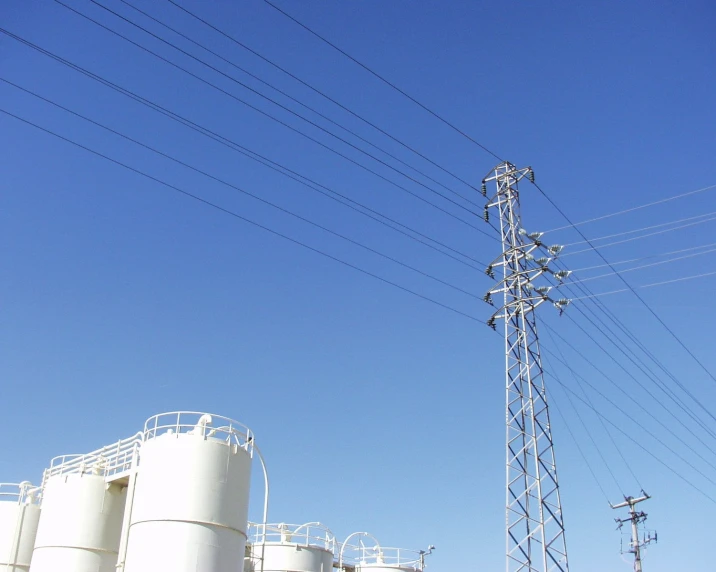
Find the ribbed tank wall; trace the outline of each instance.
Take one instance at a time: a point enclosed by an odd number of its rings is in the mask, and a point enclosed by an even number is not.
[[[245,553],[251,464],[251,455],[242,447],[224,440],[198,434],[178,433],[166,433],[143,443],[140,450],[140,466],[137,476],[131,515],[124,572],[155,572],[159,571],[184,572],[241,572]]]
[[[115,572],[126,498],[126,488],[116,484],[107,484],[103,476],[76,473],[53,476],[49,478],[43,489],[42,505],[30,572],[56,572],[61,571],[84,572]]]
[[[303,546],[299,544],[290,543],[268,543],[262,548],[261,544],[257,544],[252,547],[253,555],[253,561],[259,562],[263,552],[264,563],[263,572],[332,572],[334,556],[330,551],[314,546]]]
[[[0,506],[0,572],[27,572],[29,569],[41,511],[39,506],[32,504],[21,504],[17,502],[1,501]]]

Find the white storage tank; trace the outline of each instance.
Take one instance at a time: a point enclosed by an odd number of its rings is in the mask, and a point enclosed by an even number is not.
[[[429,552],[381,546],[375,537],[365,532],[352,533],[343,543],[339,553],[339,563],[341,567],[348,565],[356,572],[421,572],[425,569],[424,558]]]
[[[329,529],[317,522],[312,522],[301,525],[281,524],[252,524],[250,528],[251,532],[250,560],[250,567],[247,572],[332,572],[335,552],[335,537]]]
[[[249,429],[233,420],[213,415],[191,412],[176,412],[157,415],[147,421],[139,456],[139,466],[133,491],[125,557],[121,557],[117,569],[126,572],[241,572],[245,553],[251,466],[253,454],[253,436]]]
[[[28,481],[17,484],[11,483],[0,483],[0,571],[5,572],[25,572],[29,570],[39,519],[41,514],[38,497],[39,489],[32,486]]]
[[[42,491],[42,510],[32,559],[31,572],[55,572],[59,570],[71,570],[75,572],[114,572],[116,564],[126,497],[126,486],[106,482],[104,474],[100,471],[89,467],[85,471],[54,475],[47,478]]]

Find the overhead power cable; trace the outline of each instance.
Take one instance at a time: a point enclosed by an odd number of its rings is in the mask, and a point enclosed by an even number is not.
[[[226,38],[238,46],[254,55],[299,83],[332,103],[356,118],[400,145],[465,185],[476,191],[479,189],[451,171],[445,168],[417,150],[370,121],[304,80],[279,65],[239,40],[173,0],[166,0],[171,4],[185,13]]]
[[[611,477],[619,491],[623,494],[624,489],[620,484],[611,466],[607,461],[592,433],[587,426],[583,418],[579,413],[570,396],[567,396],[570,407],[574,410],[579,421],[601,460],[603,465]],[[591,467],[577,440],[569,427],[565,416],[560,411],[560,414],[564,420],[570,434],[577,445],[579,451],[586,463],[595,480],[609,503],[609,499]],[[548,370],[552,376],[559,378],[554,368],[549,364],[546,354],[543,358]],[[553,394],[550,394],[550,402],[557,407]]]
[[[604,423],[602,419],[598,417],[598,419],[614,448],[634,480],[641,490],[642,487],[640,481],[635,472],[608,428]],[[586,400],[593,406],[593,402],[581,384],[573,369],[568,368],[568,370],[572,376],[572,378],[580,388]],[[567,362],[561,348],[555,344],[561,358],[561,363],[565,366]],[[554,345],[554,340],[549,331],[547,330],[548,335]],[[622,487],[618,487],[623,494],[624,490]],[[571,397],[569,399],[571,403]]]
[[[638,440],[636,440],[610,420],[595,408],[591,408],[588,403],[565,384],[547,373],[551,377],[567,392],[571,393],[574,397],[592,409],[598,415],[638,447],[676,476],[707,499],[716,505],[716,500],[699,487],[685,477],[680,473],[674,469],[672,465],[664,461],[648,449]]]
[[[602,321],[600,321],[605,330],[594,322],[579,306],[575,306],[579,311],[596,330],[635,367],[648,379],[653,383],[679,408],[694,421],[710,436],[716,439],[716,433],[688,407],[668,387],[634,352],[630,351],[625,344],[616,342],[618,338],[613,330]],[[613,361],[649,395],[680,423],[691,432],[695,438],[701,439],[683,424],[666,405],[660,402],[646,387],[642,385],[626,367],[622,364],[591,335],[586,330],[572,315],[568,313],[567,318],[575,324],[609,359]],[[701,409],[715,422],[716,418],[692,392],[674,376],[669,375],[670,379]]]
[[[631,395],[619,384],[615,381],[591,360],[582,353],[571,343],[548,326],[547,330],[552,332],[568,347],[573,351],[595,371],[621,394],[637,409],[641,411],[648,417],[697,456],[701,460],[716,470],[716,467],[675,432],[660,416],[650,412],[640,400]],[[680,425],[708,451],[712,454],[716,454],[714,450],[665,405],[655,397],[651,391],[637,381],[637,385],[648,395],[666,410],[675,421]],[[570,371],[572,375],[588,384],[585,378],[578,373],[575,369],[571,367],[560,351],[561,363]]]
[[[264,0],[264,2],[331,47],[352,61],[378,79],[405,97],[466,139],[473,143],[502,163],[504,160],[494,152],[473,138],[465,132],[436,112],[431,109],[372,69],[355,58],[324,37],[319,34],[268,0]]]
[[[699,224],[716,219],[716,211],[711,212],[667,222],[631,230],[590,239],[589,240],[593,243],[595,242],[637,233],[657,228],[661,228],[689,221],[697,221],[692,224]],[[587,240],[577,242],[569,243],[562,245],[566,247],[574,246],[587,243]],[[671,230],[674,230],[688,227],[694,225],[683,225]],[[708,220],[699,221],[697,220],[705,218]]]
[[[266,226],[181,188],[131,166],[52,131],[1,108],[0,112],[15,119],[97,156],[125,169],[161,185],[169,189],[227,214],[231,216],[304,248],[378,280],[419,298],[476,322],[485,323],[477,318],[448,305],[431,298],[351,263]]]
[[[476,299],[481,299],[477,295],[399,260],[311,220],[224,180],[137,140],[40,95],[0,77],[0,80],[70,114],[135,144],[156,154],[243,194],[330,234],[410,270],[430,279]]]
[[[428,180],[440,186],[449,192],[475,207],[482,208],[478,204],[436,179],[374,143],[352,130],[346,127],[314,108],[308,105],[258,76],[185,34],[132,4],[126,0],[118,0],[154,22],[184,39],[259,82],[320,117],[335,126],[383,153],[395,161],[411,169]],[[104,8],[101,4],[97,4]]]
[[[573,228],[579,226],[625,214],[678,199],[704,192],[709,190],[716,189],[716,184],[695,190],[683,193],[663,199],[633,207],[605,215],[600,216],[579,222],[548,230],[544,232],[555,232],[561,230]]]
[[[699,418],[691,408],[686,406],[668,386],[631,348],[628,341],[624,341],[598,314],[590,305],[585,303],[573,306],[607,341],[626,357],[628,362],[639,368],[639,371],[658,387],[691,419],[712,438],[716,438],[716,433]],[[641,340],[630,331],[617,316],[612,313],[607,306],[597,300],[588,300],[592,305],[610,321],[649,359],[710,418],[716,422],[716,417],[706,408],[702,400],[697,399],[673,373],[669,371],[657,357],[645,347]],[[638,382],[602,345],[577,322],[571,314],[567,315],[585,334],[591,341],[633,379]],[[572,284],[568,282],[562,286],[569,291],[573,300],[579,298],[573,291],[574,287],[587,295],[591,293],[588,287],[580,283]],[[703,441],[677,418],[676,420],[704,445]],[[584,356],[580,354],[589,364],[594,365]],[[585,310],[593,316],[594,320],[588,316]],[[671,414],[673,413],[660,403]],[[557,268],[562,265],[558,261]],[[602,325],[597,325],[594,319]]]
[[[694,253],[647,264],[625,269],[615,272],[606,273],[577,280],[570,280],[570,284],[577,284],[595,280],[607,277],[611,277],[617,274],[622,274],[661,265],[675,262],[680,260],[687,259],[715,252],[716,252],[716,248]]]
[[[716,271],[689,276],[642,285],[633,286],[633,288],[642,289],[665,285],[702,278],[716,275]],[[598,298],[619,293],[629,292],[633,290],[631,285],[630,287],[626,288],[592,294],[574,298],[571,300],[581,300]]]
[[[578,440],[570,426],[566,416],[562,411],[553,393],[550,396],[551,405],[554,406],[558,414],[562,420],[568,433],[572,439],[587,468],[598,487],[604,497],[606,502],[609,503],[610,499],[605,490],[601,482],[584,452]],[[577,413],[578,419],[583,422],[580,415]],[[605,466],[609,467],[605,460],[603,459]],[[576,411],[576,409],[571,401],[572,408]]]
[[[53,0],[58,4],[111,33],[149,54],[237,101],[266,117],[298,134],[380,178],[425,203],[494,240],[498,239],[462,218],[426,199],[420,195],[393,181],[315,138],[307,134],[198,75],[134,41],[120,33],[59,0]],[[288,112],[347,145],[437,195],[461,209],[474,216],[480,216],[463,205],[426,185],[420,181],[334,134],[321,126],[245,84],[228,74],[151,32],[121,15],[104,6],[95,0],[88,0],[94,4],[111,13],[120,19],[141,30],[190,58]]]
[[[482,273],[485,265],[477,259],[363,204],[329,187],[315,181],[240,144],[190,120],[166,108],[96,74],[0,27],[0,32],[83,75],[189,128],[293,180],[310,189],[336,201],[369,218],[458,262]],[[480,265],[481,269],[449,253],[452,252]],[[449,251],[446,252],[417,237],[422,237]],[[393,224],[401,228],[395,228]]]
[[[617,274],[618,277],[640,302],[671,336],[701,368],[711,379],[716,384],[716,377],[705,365],[688,347],[674,331],[663,320],[627,281],[623,276]],[[538,183],[533,182],[533,184],[538,190],[569,224],[574,224],[564,212],[545,192]],[[581,231],[578,227],[575,227],[576,232],[581,236],[612,271],[616,272],[616,270],[602,254]]]
[[[682,229],[687,228],[715,220],[716,220],[716,217],[712,217],[707,219],[696,221],[691,223],[654,232],[631,238],[604,244],[598,246],[601,249],[651,237]],[[561,255],[562,258],[588,252],[596,251],[597,247],[590,243],[590,247],[580,250],[566,253]],[[606,266],[610,265],[608,262]]]
[[[710,248],[712,247],[716,247],[716,243],[708,243],[708,244],[696,246],[660,253],[656,253],[648,256],[623,260],[610,263],[614,266],[643,261],[666,256]],[[572,272],[575,273],[607,267],[609,264],[601,264],[592,266],[572,269]]]

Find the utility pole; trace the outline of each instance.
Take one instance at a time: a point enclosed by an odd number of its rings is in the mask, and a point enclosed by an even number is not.
[[[502,268],[501,278],[483,299],[494,306],[493,296],[503,295],[502,305],[487,322],[494,330],[498,319],[504,322],[506,376],[506,572],[568,572],[564,524],[539,343],[535,309],[545,301],[551,301],[560,312],[570,301],[565,299],[553,300],[548,295],[551,288],[545,281],[550,276],[560,282],[569,275],[569,270],[555,271],[548,266],[562,250],[561,246],[545,246],[540,240],[542,233],[529,233],[522,228],[518,184],[525,176],[534,183],[534,174],[530,167],[519,169],[509,162],[502,162],[483,180],[482,193],[487,198],[487,183],[494,181],[497,193],[486,203],[484,217],[488,223],[491,208],[496,210],[502,242],[502,253],[485,271],[490,277],[495,278],[495,269]],[[545,282],[542,286],[536,281],[541,278]]]
[[[630,548],[628,552],[634,554],[634,572],[643,572],[641,551],[646,545],[657,541],[657,534],[647,536],[645,535],[641,541],[639,540],[638,525],[646,521],[647,515],[645,512],[636,510],[636,505],[651,498],[651,497],[642,490],[642,496],[637,498],[626,496],[625,501],[615,505],[609,505],[614,509],[629,507],[629,517],[624,519],[616,518],[615,520],[618,524],[620,530],[624,523],[631,522],[631,535]]]

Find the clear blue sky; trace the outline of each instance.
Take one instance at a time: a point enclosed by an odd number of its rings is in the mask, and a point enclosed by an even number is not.
[[[435,543],[434,571],[504,569],[504,342],[490,329],[262,231],[3,115],[0,120],[0,298],[2,302],[0,481],[38,480],[50,457],[92,449],[135,432],[152,413],[178,409],[205,410],[237,418],[253,428],[266,457],[273,482],[271,519],[285,522],[323,521],[341,537],[356,530],[369,530],[385,544],[419,548]],[[716,118],[716,7],[710,2],[509,3],[353,0],[338,2],[280,2],[281,6],[511,162],[533,166],[542,188],[576,221],[715,184]],[[0,5],[2,27],[487,263],[499,254],[499,244],[95,26],[50,0],[7,0]],[[491,283],[484,275],[386,229],[4,36],[0,36],[0,76],[380,251],[481,296]],[[496,161],[260,1],[180,2],[476,186]],[[484,303],[431,281],[118,138],[0,82],[0,107],[481,320],[491,312]],[[553,382],[548,387],[563,415],[552,413],[572,570],[579,572],[623,571],[614,516],[568,432],[571,428],[610,499],[640,490],[596,416],[577,402],[578,414]],[[676,408],[672,412],[704,442],[684,429],[568,320],[545,306],[540,316],[633,397],[628,399],[560,342],[573,368],[625,409],[644,429],[592,393],[597,409],[712,498],[716,498],[714,440]],[[661,539],[645,560],[648,572],[711,569],[712,503],[615,430],[613,438],[652,499],[644,507]],[[476,201],[477,194],[181,13],[164,0],[142,3],[146,10]],[[713,292],[716,276],[639,291],[643,298],[713,373]],[[630,293],[602,300],[712,413],[715,384]],[[330,145],[340,144],[83,0],[66,2]],[[716,190],[580,227],[591,238],[716,211]],[[711,223],[603,249],[612,262],[716,242]],[[715,270],[714,256],[709,254],[625,274],[634,286]],[[524,226],[533,231],[561,227],[565,221],[528,185],[523,192]],[[241,73],[153,25],[117,0],[101,1],[239,78]],[[655,386],[606,341],[593,334],[647,388]],[[592,253],[563,259],[574,270],[601,263]],[[622,287],[614,277],[588,283],[594,293]],[[550,241],[572,243],[582,239],[568,229],[551,234]],[[260,514],[261,484],[256,472],[251,516]],[[559,379],[582,394],[568,371],[558,367]],[[607,463],[602,463],[579,418],[598,442]],[[402,178],[401,185],[438,202],[422,188]],[[576,309],[569,309],[576,322],[590,327]],[[397,174],[375,165],[380,173],[399,182]],[[554,341],[543,335],[544,347],[557,352]],[[370,162],[343,145],[345,154]]]

